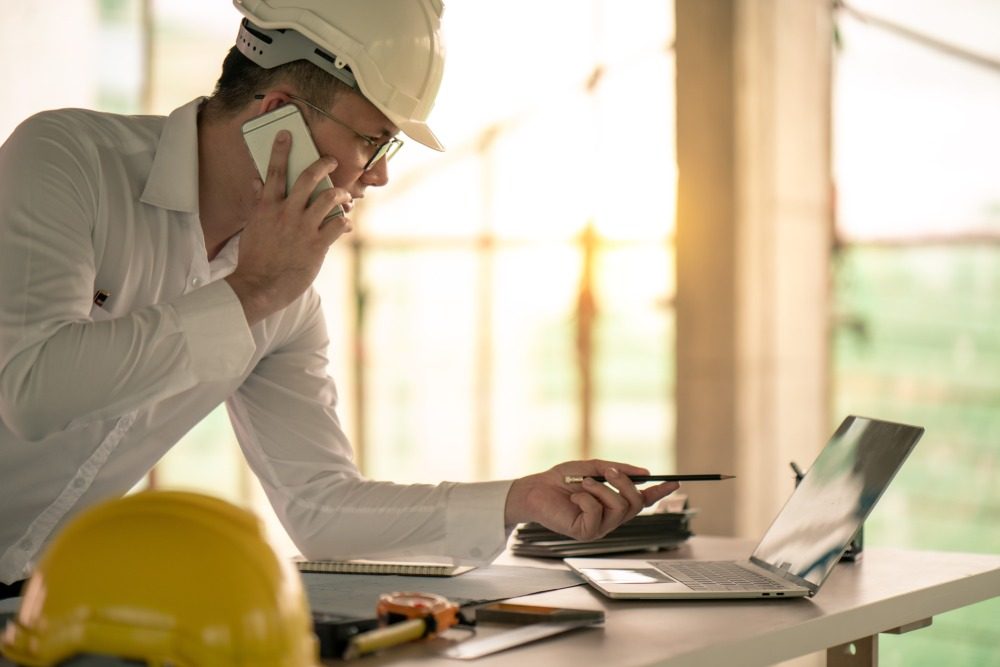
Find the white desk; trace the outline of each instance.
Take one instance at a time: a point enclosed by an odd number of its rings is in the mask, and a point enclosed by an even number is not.
[[[836,647],[827,652],[829,666],[876,665],[878,633],[921,622],[943,612],[1000,596],[1000,556],[867,548],[860,564],[839,564],[818,595],[811,599],[721,601],[618,601],[605,598],[585,585],[519,598],[523,602],[561,606],[605,609],[606,622],[602,628],[584,629],[471,661],[450,660],[436,656],[434,652],[450,644],[445,638],[398,647],[353,663],[329,662],[336,665],[449,667],[544,666],[635,667],[639,666],[700,667],[765,665],[855,642],[860,650],[852,657]],[[663,557],[718,559],[746,557],[754,545],[738,539],[695,537],[680,550]],[[563,568],[562,563],[539,559],[521,559],[506,555],[498,562]],[[10,663],[0,659],[0,667]]]
[[[828,649],[828,664],[840,666],[877,664],[877,633],[920,623],[938,614],[1000,595],[1000,555],[988,555],[867,548],[860,563],[838,565],[819,593],[813,599],[729,601],[613,601],[584,586],[519,598],[521,602],[604,609],[607,617],[603,628],[584,629],[471,661],[450,660],[434,656],[434,651],[448,644],[443,638],[397,648],[363,659],[366,666],[446,665],[456,667],[464,663],[478,667],[584,665],[610,667],[661,665],[671,667],[744,666],[765,665]],[[697,537],[669,558],[738,558],[747,556],[753,545],[738,539]],[[505,556],[501,563],[540,565],[547,561]],[[836,647],[854,642],[859,651],[853,656]]]

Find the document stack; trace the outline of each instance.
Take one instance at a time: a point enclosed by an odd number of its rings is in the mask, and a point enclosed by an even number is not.
[[[511,548],[512,554],[520,556],[561,558],[600,555],[640,551],[653,551],[675,549],[691,536],[690,521],[695,512],[685,505],[670,511],[658,510],[652,513],[638,515],[604,537],[593,541],[578,541],[550,530],[537,523],[522,524],[515,532]]]

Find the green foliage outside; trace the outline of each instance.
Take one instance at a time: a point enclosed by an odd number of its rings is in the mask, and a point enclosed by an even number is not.
[[[866,545],[904,546],[930,550],[1000,553],[1000,384],[1000,246],[963,246],[896,248],[850,248],[838,258],[835,277],[838,324],[834,333],[835,419],[849,412],[925,425],[927,433],[866,525]],[[886,667],[946,665],[981,666],[1000,664],[1000,597],[934,618],[932,627],[899,637],[883,635],[880,641],[880,663]]]

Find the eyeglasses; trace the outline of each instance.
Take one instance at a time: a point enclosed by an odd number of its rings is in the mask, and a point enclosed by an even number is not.
[[[403,141],[395,137],[381,143],[378,139],[361,133],[316,105],[303,98],[288,93],[287,97],[302,103],[326,118],[345,128],[374,149],[374,153],[364,166],[363,171],[369,171],[383,158],[389,160],[398,152],[403,145]],[[256,94],[254,99],[264,99],[264,94]]]

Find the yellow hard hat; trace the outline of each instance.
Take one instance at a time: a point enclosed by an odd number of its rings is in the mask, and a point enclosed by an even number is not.
[[[112,656],[180,667],[237,665],[248,666],[318,665],[318,646],[300,577],[287,559],[280,558],[265,539],[261,522],[254,515],[223,500],[199,494],[179,491],[148,491],[106,502],[87,510],[70,522],[48,547],[26,585],[17,615],[7,624],[0,647],[5,657],[21,665],[52,666],[81,654]]]

